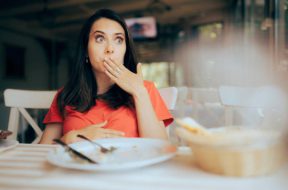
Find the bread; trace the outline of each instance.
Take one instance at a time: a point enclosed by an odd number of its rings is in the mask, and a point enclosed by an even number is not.
[[[204,135],[210,135],[210,132],[201,125],[198,123],[193,119],[189,117],[184,117],[186,118],[178,118],[175,120],[177,124],[193,133],[193,134]]]

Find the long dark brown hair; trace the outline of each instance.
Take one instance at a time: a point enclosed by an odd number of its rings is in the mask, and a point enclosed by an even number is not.
[[[138,63],[134,49],[133,41],[128,31],[127,26],[123,18],[113,11],[108,9],[102,9],[95,12],[85,23],[82,28],[79,38],[76,57],[74,66],[71,78],[69,79],[67,83],[59,93],[57,98],[58,108],[62,116],[65,116],[65,106],[67,105],[71,106],[76,110],[80,112],[87,112],[90,108],[96,104],[96,98],[101,99],[105,101],[109,107],[113,109],[117,109],[121,106],[133,107],[133,101],[131,95],[126,92],[116,85],[114,85],[104,94],[100,96],[97,96],[97,85],[95,77],[93,73],[91,63],[86,61],[86,56],[87,58],[89,36],[91,28],[94,22],[101,18],[106,18],[115,21],[121,25],[124,30],[125,34],[126,51],[124,57],[124,66],[132,72],[136,73],[137,63]]]

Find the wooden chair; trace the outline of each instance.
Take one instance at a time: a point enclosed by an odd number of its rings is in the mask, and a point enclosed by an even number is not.
[[[8,130],[14,133],[8,138],[16,140],[19,126],[20,113],[22,115],[35,132],[37,137],[36,138],[32,143],[38,143],[41,137],[42,133],[42,131],[38,125],[28,112],[26,109],[47,109],[49,108],[56,93],[56,91],[45,91],[29,90],[7,89],[4,92],[4,98],[5,106],[10,107],[10,113],[8,125]]]

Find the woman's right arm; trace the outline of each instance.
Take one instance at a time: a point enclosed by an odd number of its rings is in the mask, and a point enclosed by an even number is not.
[[[40,141],[39,144],[53,144],[53,139],[57,139],[61,138],[62,134],[62,124],[60,123],[54,123],[50,124],[47,124],[43,133]]]

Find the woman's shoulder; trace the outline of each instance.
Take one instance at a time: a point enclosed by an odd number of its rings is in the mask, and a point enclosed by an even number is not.
[[[61,92],[62,94],[62,92],[64,88],[65,87],[61,87],[55,90],[56,92],[54,97],[58,97]]]
[[[64,88],[64,86],[61,87],[56,90],[58,94],[59,93],[62,92]]]

